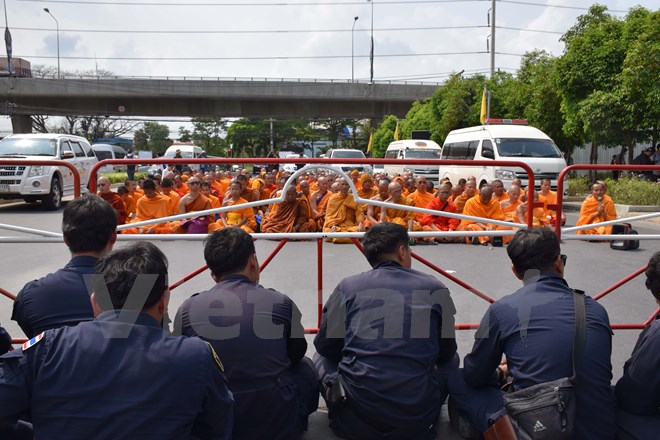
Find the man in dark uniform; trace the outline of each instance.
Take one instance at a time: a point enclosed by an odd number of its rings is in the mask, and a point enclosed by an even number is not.
[[[660,313],[641,333],[630,358],[625,364],[623,375],[616,384],[615,391],[618,403],[617,424],[619,429],[618,438],[622,440],[637,439],[660,439],[660,375],[658,371],[660,364]],[[652,293],[656,301],[660,306],[660,252],[656,252],[650,259],[646,272],[646,286]]]
[[[72,255],[70,262],[63,268],[38,280],[27,283],[19,293],[13,307],[12,320],[17,322],[27,337],[31,338],[45,330],[92,320],[94,316],[90,305],[88,288],[83,280],[84,275],[92,273],[94,265],[100,257],[111,250],[116,240],[117,213],[113,207],[101,198],[90,193],[68,203],[63,212],[62,228],[64,240]]]
[[[434,425],[447,394],[446,378],[458,367],[457,347],[454,335],[455,308],[447,288],[434,277],[411,269],[411,254],[407,230],[400,225],[385,222],[374,225],[363,238],[364,252],[373,270],[345,278],[337,286],[324,307],[320,329],[314,341],[317,353],[314,358],[321,381],[321,391],[328,405],[331,420],[330,427],[339,437],[351,439],[435,439]]]
[[[126,166],[127,172],[127,176],[128,180],[134,180],[135,173],[136,167],[134,164],[130,164]],[[125,158],[128,159],[134,159],[135,157],[132,149],[129,149],[127,154]]]
[[[182,304],[175,319],[175,334],[200,337],[210,342],[221,356],[235,401],[233,439],[295,439],[307,426],[308,415],[315,411],[318,405],[318,380],[311,359],[304,357],[307,347],[299,311],[294,302],[286,295],[259,285],[260,270],[252,237],[240,228],[227,228],[215,232],[206,239],[204,256],[216,284],[211,290],[194,295]]]
[[[36,438],[98,439],[227,439],[231,438],[232,416],[232,397],[228,389],[221,362],[209,344],[197,338],[174,337],[163,331],[161,322],[166,312],[170,295],[167,285],[167,259],[157,247],[150,243],[140,242],[109,254],[97,263],[92,277],[93,291],[91,301],[96,319],[73,327],[64,327],[42,333],[24,344],[23,348],[0,357],[0,420],[13,420],[20,411],[31,411]]]
[[[575,318],[573,293],[563,277],[566,259],[560,252],[559,240],[552,231],[540,228],[519,230],[507,248],[514,274],[524,283],[521,289],[491,304],[481,322],[472,351],[464,359],[464,367],[449,378],[450,400],[450,416],[454,425],[458,422],[458,415],[453,418],[451,409],[454,402],[459,413],[469,421],[478,431],[483,432],[488,428],[489,420],[497,417],[496,413],[503,411],[502,391],[498,387],[498,370],[513,376],[512,388],[516,391],[533,385],[571,376],[573,371],[572,358]],[[586,318],[586,340],[580,365],[577,371],[575,439],[613,439],[615,431],[613,395],[610,384],[612,373],[610,357],[612,332],[606,310],[589,296],[585,296]],[[502,363],[502,354],[506,355],[506,363]]]

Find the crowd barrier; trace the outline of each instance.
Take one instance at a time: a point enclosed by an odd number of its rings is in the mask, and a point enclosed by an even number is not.
[[[357,202],[388,208],[393,207],[421,213],[427,213],[460,219],[466,219],[515,228],[532,227],[533,210],[528,209],[527,224],[506,222],[395,204],[359,198],[353,182],[343,171],[331,165],[339,163],[353,165],[373,164],[440,165],[490,166],[494,165],[520,167],[528,173],[528,200],[534,200],[534,173],[526,163],[515,161],[453,161],[426,159],[321,159],[299,158],[288,159],[270,158],[204,158],[199,159],[111,159],[100,161],[92,168],[90,176],[94,176],[102,166],[117,164],[203,164],[226,165],[238,163],[245,164],[294,164],[305,163],[306,166],[292,174],[285,184],[280,197],[248,203],[240,206],[251,207],[284,201],[286,191],[299,175],[316,168],[335,172],[347,180]],[[311,239],[317,241],[317,327],[304,329],[306,333],[316,333],[320,324],[323,302],[323,240],[329,238],[349,238],[363,252],[359,239],[364,233],[343,233],[319,232],[315,233],[270,234],[258,233],[253,235],[254,239],[280,240],[278,244],[261,264],[261,270],[265,269],[272,260],[290,239]],[[660,169],[658,166],[598,165],[574,165],[563,170],[558,177],[558,189],[557,218],[560,218],[563,206],[563,179],[566,173],[574,169],[604,169],[639,170]],[[118,230],[231,211],[234,207],[229,206],[200,211],[118,226]],[[515,235],[515,230],[501,231],[421,232],[410,232],[410,237],[435,237],[498,236]],[[42,243],[62,242],[61,234],[22,227],[21,231],[41,236],[37,238],[13,237],[0,237],[0,242],[13,243],[37,242]],[[494,303],[494,299],[413,252],[413,258],[489,303]],[[149,240],[203,240],[206,235],[182,234],[151,235],[118,235],[120,241]],[[644,272],[645,266],[594,297],[597,300]],[[643,329],[660,311],[660,307],[642,324],[613,324],[612,329]],[[205,271],[208,266],[203,266],[169,286],[172,290]],[[628,238],[641,240],[660,239],[660,235],[636,235],[632,236],[616,235],[616,239]],[[477,329],[478,323],[458,323],[456,330]],[[625,222],[660,216],[660,212],[648,215],[625,219]],[[91,192],[96,192],[96,179],[90,177],[89,188]],[[562,235],[561,225],[557,223],[556,232],[561,239],[573,238]],[[15,300],[14,295],[0,287],[0,294]],[[17,229],[13,226],[0,224],[0,229]],[[605,224],[621,223],[624,219],[619,219]],[[565,228],[564,231],[572,231],[576,228]],[[598,236],[605,239],[610,236]],[[586,230],[595,227],[591,225]]]

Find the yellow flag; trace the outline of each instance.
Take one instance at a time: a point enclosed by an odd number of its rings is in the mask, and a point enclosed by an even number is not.
[[[484,87],[482,97],[481,109],[480,116],[480,122],[483,124],[486,120],[488,116],[487,113],[487,90],[485,86]]]
[[[398,141],[399,139],[399,124],[397,121],[397,123],[394,134],[394,141]]]
[[[370,152],[371,154],[373,141],[372,138],[372,131],[370,131],[370,134],[368,142],[367,151],[368,155]]]

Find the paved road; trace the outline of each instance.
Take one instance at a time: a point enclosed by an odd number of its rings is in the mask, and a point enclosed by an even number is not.
[[[414,252],[458,277],[482,292],[496,299],[510,293],[519,287],[519,281],[513,276],[505,248],[493,248],[455,244],[434,246],[415,246]],[[660,249],[660,241],[644,241],[637,251],[614,251],[605,243],[595,243],[568,241],[562,244],[562,252],[568,256],[566,278],[571,286],[595,295],[646,264],[653,252]],[[317,318],[317,271],[315,242],[289,242],[262,273],[261,284],[288,293],[301,308],[305,327],[315,327]],[[40,277],[61,267],[69,260],[69,254],[64,244],[7,244],[0,241],[0,287],[14,293],[18,292],[25,282]],[[657,306],[643,283],[643,277],[639,277],[602,299],[613,323],[642,323]],[[341,277],[370,269],[369,265],[355,246],[323,243],[323,294],[326,299]],[[60,232],[61,212],[45,212],[37,205],[18,203],[0,206],[0,222],[56,232]],[[203,244],[199,241],[157,241],[158,245],[170,260],[170,282],[175,281],[204,265],[202,252]],[[478,323],[488,304],[453,282],[447,281],[458,310],[457,323]],[[625,330],[614,333],[612,361],[614,380],[617,380],[640,331]],[[213,283],[207,271],[172,292],[170,311],[173,315],[181,303],[192,294],[210,287]],[[311,417],[309,432],[303,437],[316,440],[335,439],[327,426],[322,401],[320,410]],[[0,322],[16,337],[22,337],[20,329],[10,318],[12,302],[0,297]],[[463,356],[471,349],[474,331],[459,331],[458,336],[459,353]],[[449,426],[444,406],[439,427],[439,438],[459,439]],[[263,261],[278,244],[272,241],[258,240],[256,244],[259,259]],[[660,234],[660,223],[641,222],[635,226],[641,234]],[[432,274],[436,273],[415,261],[412,267]],[[23,234],[0,230],[0,236],[14,236]],[[577,215],[568,213],[568,223],[573,226]],[[308,355],[313,354],[312,336],[308,335],[309,346]]]

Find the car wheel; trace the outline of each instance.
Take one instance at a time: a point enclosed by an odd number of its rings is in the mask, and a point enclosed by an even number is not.
[[[62,190],[60,182],[58,177],[53,177],[51,181],[51,186],[50,193],[42,199],[43,204],[46,210],[55,210],[59,209],[62,203]]]

